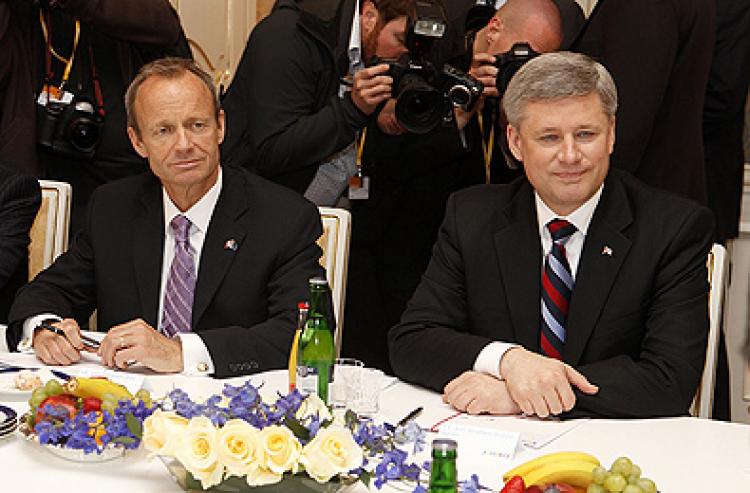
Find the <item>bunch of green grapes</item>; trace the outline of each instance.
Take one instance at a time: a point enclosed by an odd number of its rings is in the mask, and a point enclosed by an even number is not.
[[[102,398],[101,410],[114,414],[115,409],[118,407],[119,403],[117,397],[110,393],[105,393]],[[136,394],[132,400],[133,404],[137,404],[139,401],[143,401],[146,407],[152,407],[153,403],[150,393],[146,389],[141,389]]]
[[[639,466],[635,464],[627,457],[619,457],[613,463],[609,470],[599,466],[593,470],[593,481],[587,489],[587,493],[657,493],[657,489],[655,483],[650,479],[641,477],[641,470]]]

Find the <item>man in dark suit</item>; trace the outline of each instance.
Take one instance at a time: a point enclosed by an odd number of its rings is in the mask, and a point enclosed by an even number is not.
[[[151,173],[115,182],[99,188],[92,198],[88,220],[69,251],[19,293],[10,313],[11,331],[32,341],[36,356],[48,364],[68,364],[78,360],[82,349],[78,321],[87,319],[93,309],[98,308],[98,325],[108,332],[98,352],[106,366],[125,368],[135,361],[158,372],[212,373],[220,377],[250,373],[285,366],[295,324],[295,303],[307,297],[307,279],[323,274],[318,262],[320,251],[315,242],[322,230],[317,209],[298,195],[242,170],[220,167],[219,146],[224,134],[224,113],[220,110],[210,77],[188,59],[163,59],[144,66],[126,93],[130,141],[139,154],[150,161]],[[65,337],[37,327],[43,319],[64,331]]]
[[[391,364],[399,378],[445,392],[443,400],[468,413],[559,415],[626,417],[666,416],[686,413],[697,387],[704,363],[708,321],[706,260],[712,228],[711,212],[695,203],[646,186],[624,172],[609,169],[609,156],[614,146],[617,93],[611,77],[602,66],[583,55],[562,52],[542,55],[527,63],[512,80],[502,102],[509,119],[508,138],[512,152],[523,163],[526,176],[508,185],[474,187],[451,196],[430,264],[401,321],[390,333]]]
[[[703,105],[714,43],[715,1],[711,0],[599,0],[586,25],[570,50],[590,55],[610,71],[618,87],[620,106],[618,110],[617,147],[611,158],[613,167],[627,170],[649,185],[682,194],[706,204],[706,192],[701,125]]]
[[[6,323],[9,309],[17,290],[28,281],[28,260],[29,232],[39,208],[41,201],[41,194],[38,181],[30,175],[21,174],[11,171],[12,166],[1,163],[0,168],[0,323]]]

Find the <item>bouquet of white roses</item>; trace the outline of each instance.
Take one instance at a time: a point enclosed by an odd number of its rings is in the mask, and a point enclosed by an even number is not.
[[[420,465],[406,463],[407,454],[396,446],[413,443],[416,451],[424,444],[424,433],[414,424],[408,431],[385,424],[379,426],[370,420],[360,420],[351,412],[337,422],[323,402],[316,395],[305,396],[296,391],[278,397],[274,403],[265,403],[250,381],[239,387],[226,385],[222,394],[213,396],[203,403],[195,403],[181,390],[173,390],[162,404],[162,410],[157,411],[144,421],[143,445],[154,455],[173,457],[206,489],[233,477],[243,478],[250,487],[278,483],[286,475],[305,474],[319,483],[345,478],[367,482],[374,475],[377,488],[389,480],[408,480],[416,485],[415,491],[425,491],[419,483]]]

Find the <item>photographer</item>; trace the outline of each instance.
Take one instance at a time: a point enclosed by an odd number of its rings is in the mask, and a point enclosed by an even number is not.
[[[479,105],[475,105],[471,111],[455,110],[455,118],[447,126],[439,125],[426,134],[407,133],[395,115],[395,100],[390,99],[378,116],[378,125],[369,125],[361,174],[370,178],[371,187],[368,200],[352,200],[352,231],[343,353],[363,360],[369,365],[389,370],[386,335],[389,328],[398,322],[427,265],[449,194],[464,186],[485,181],[481,136],[475,115]],[[498,72],[493,55],[507,52],[515,42],[528,41],[537,51],[557,50],[561,39],[559,14],[552,0],[510,0],[497,13],[487,28],[487,38],[491,40],[488,53],[478,51],[470,74],[480,79],[486,96],[497,96],[494,82]],[[444,60],[436,59],[435,53],[448,53],[455,40],[448,37],[439,40],[427,55],[438,68]]]
[[[78,230],[91,193],[99,184],[147,170],[146,164],[133,150],[127,139],[123,98],[127,85],[138,68],[148,61],[170,54],[189,57],[190,53],[176,13],[166,0],[133,0],[126,2],[112,0],[0,0],[0,151],[0,155],[19,164],[19,169],[39,177],[69,182],[73,188],[71,230]]]
[[[407,16],[413,9],[414,0],[280,0],[270,15],[258,24],[252,32],[232,83],[223,101],[227,114],[227,135],[223,150],[223,161],[231,165],[246,166],[269,179],[305,195],[322,163],[343,170],[336,183],[316,181],[307,196],[319,205],[332,205],[345,186],[349,174],[353,173],[355,133],[366,125],[378,105],[390,96],[392,79],[386,75],[389,66],[383,63],[363,69],[364,62],[374,57],[395,58],[406,51],[403,42]]]

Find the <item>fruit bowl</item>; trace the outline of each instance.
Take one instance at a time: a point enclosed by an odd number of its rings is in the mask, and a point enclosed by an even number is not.
[[[61,458],[67,460],[80,463],[97,463],[109,461],[123,457],[128,450],[123,446],[112,443],[106,445],[99,452],[87,453],[82,449],[69,448],[63,445],[41,444],[38,436],[28,424],[29,414],[27,413],[21,417],[21,423],[18,428],[18,433],[23,437],[26,442],[40,447],[53,455]]]

